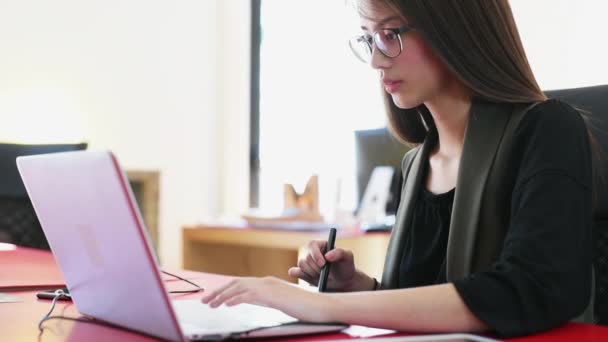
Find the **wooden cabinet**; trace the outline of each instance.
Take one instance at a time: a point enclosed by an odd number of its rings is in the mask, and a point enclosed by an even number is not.
[[[292,231],[277,229],[248,228],[240,226],[225,226],[197,225],[183,228],[183,268],[198,271],[240,276],[261,276],[272,275],[293,282],[298,280],[287,276],[287,270],[296,264],[300,255],[305,255],[307,243],[311,240],[316,239],[327,240],[328,231]],[[354,254],[356,266],[363,271],[380,280],[389,239],[389,233],[366,233],[339,230],[336,242],[336,247],[352,250]]]

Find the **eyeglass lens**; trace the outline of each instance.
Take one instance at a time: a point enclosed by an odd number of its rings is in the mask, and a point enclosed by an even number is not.
[[[402,47],[401,39],[399,35],[391,30],[379,30],[373,34],[373,44],[369,36],[362,36],[352,39],[350,43],[351,48],[358,58],[365,62],[369,62],[372,54],[372,44],[383,54],[388,57],[396,57],[401,53]]]

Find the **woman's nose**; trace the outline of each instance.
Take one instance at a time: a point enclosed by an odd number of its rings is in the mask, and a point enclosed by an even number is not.
[[[372,48],[370,60],[370,66],[375,69],[385,69],[389,67],[391,62],[390,59],[383,54],[374,46]]]

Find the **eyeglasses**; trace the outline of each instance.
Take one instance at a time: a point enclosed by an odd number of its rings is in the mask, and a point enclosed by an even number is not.
[[[371,35],[364,35],[355,37],[349,40],[349,46],[358,59],[365,63],[369,63],[372,55],[374,46],[385,56],[389,58],[394,58],[400,55],[403,50],[403,43],[401,38],[401,34],[414,29],[409,26],[402,26],[398,28],[390,28],[378,30]]]

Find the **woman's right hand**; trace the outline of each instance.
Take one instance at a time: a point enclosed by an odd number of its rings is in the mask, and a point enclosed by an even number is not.
[[[370,290],[374,289],[374,280],[355,268],[353,253],[347,249],[336,248],[323,255],[327,242],[324,240],[311,240],[307,246],[308,250],[306,256],[298,260],[297,267],[292,267],[287,271],[290,276],[299,278],[307,282],[312,285],[318,285],[321,269],[325,265],[326,261],[331,263],[330,273],[328,277],[327,288],[330,291],[335,291],[344,292]]]

